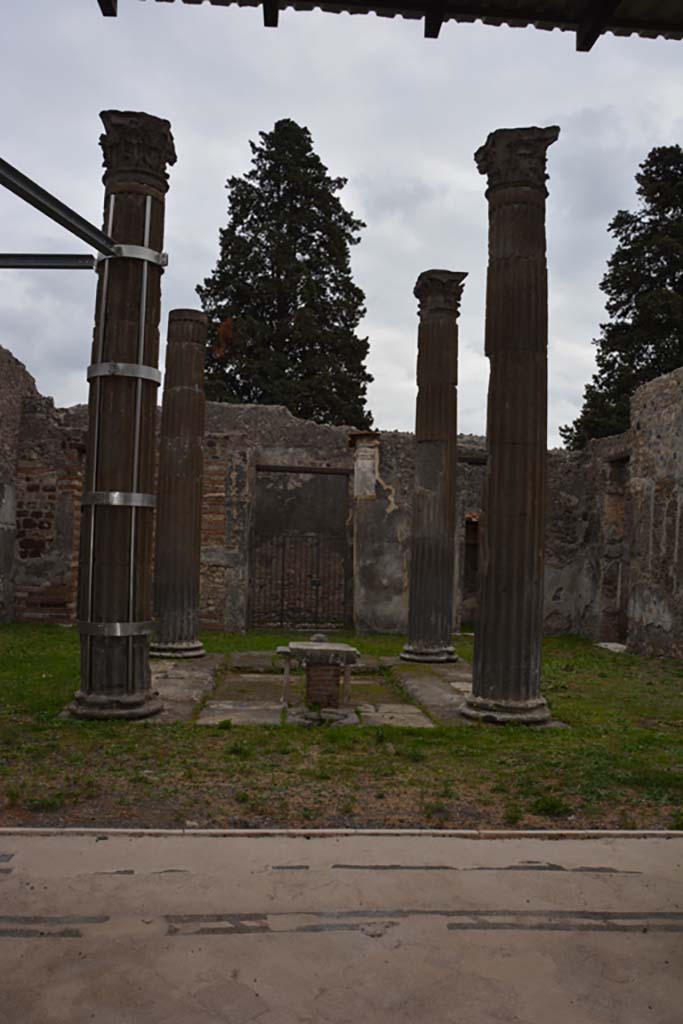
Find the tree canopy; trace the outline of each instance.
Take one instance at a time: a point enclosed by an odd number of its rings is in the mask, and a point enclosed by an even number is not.
[[[250,142],[253,166],[243,175],[228,178],[228,223],[220,232],[219,258],[212,275],[196,288],[210,323],[206,368],[207,397],[220,401],[285,405],[293,414],[319,422],[368,428],[373,418],[365,406],[367,385],[372,379],[364,364],[369,342],[355,333],[365,312],[363,291],[351,280],[350,247],[357,244],[364,224],[344,208],[338,196],[347,179],[332,176],[314,151],[310,131],[289,119],[279,120],[270,132],[261,132],[259,143]]]
[[[595,342],[597,371],[585,389],[582,410],[573,424],[560,428],[560,433],[569,449],[583,448],[590,439],[619,433],[629,428],[629,405],[631,396],[640,385],[683,365],[683,151],[679,145],[652,148],[636,175],[638,206],[634,212],[619,210],[607,229],[618,240],[600,287],[607,296],[606,307],[610,320],[601,326],[601,335]]]

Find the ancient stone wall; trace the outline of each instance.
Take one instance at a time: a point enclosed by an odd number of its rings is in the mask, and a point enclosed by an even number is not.
[[[550,451],[549,456],[549,476],[546,545],[544,627],[549,634],[574,633],[598,640],[623,642],[626,638],[625,597],[628,575],[628,555],[625,532],[627,500],[625,485],[628,469],[629,433],[592,441],[583,452]]]
[[[641,387],[631,402],[631,453],[628,481],[630,509],[626,514],[631,552],[628,609],[628,647],[637,653],[683,657],[683,368]]]
[[[20,448],[20,432],[24,403],[31,399],[38,399],[34,381],[23,365],[6,349],[0,346],[0,623],[13,620],[16,614],[15,591],[15,549],[17,533],[17,464]],[[50,505],[48,497],[43,504]],[[45,521],[42,515],[38,521]]]
[[[356,628],[363,632],[404,633],[407,627],[410,550],[415,443],[413,433],[380,432],[374,449],[369,438],[367,446],[362,436],[356,443],[354,534],[354,616]],[[461,434],[458,438],[457,523],[455,573],[456,594],[461,595],[466,568],[465,547],[465,522],[468,515],[478,518],[481,504],[481,490],[486,456],[484,439]],[[460,596],[455,602],[455,628],[459,626],[461,614]],[[374,450],[375,469],[368,472],[370,457],[364,452]],[[474,607],[470,601],[470,613],[474,614]]]
[[[282,406],[247,406],[207,403],[207,426],[204,474],[204,504],[200,601],[200,623],[203,628],[242,630],[247,627],[249,608],[250,557],[252,550],[252,514],[257,475],[265,467],[327,467],[351,470],[352,454],[349,448],[347,428],[324,426],[298,419]]]
[[[75,619],[80,519],[80,500],[84,465],[87,410],[85,406],[56,411],[51,399],[35,394],[25,399],[19,434],[19,450],[16,467],[16,517],[15,584],[16,617],[20,620],[49,620],[57,622],[69,622]]]
[[[382,432],[374,444],[361,445],[362,439],[356,444],[356,461],[354,473],[354,619],[356,628],[361,632],[376,633],[405,632],[407,627],[411,516],[415,442],[412,433]]]
[[[593,639],[626,641],[635,652],[683,655],[683,369],[642,387],[633,400],[631,433],[593,442],[581,453],[550,451],[545,576],[544,626],[546,633],[576,633]],[[200,624],[203,629],[240,630],[248,626],[255,502],[265,486],[288,489],[272,467],[332,469],[348,481],[349,551],[353,551],[351,602],[356,629],[367,632],[405,632],[407,625],[414,442],[412,433],[360,432],[298,420],[282,407],[232,406],[208,402],[202,527]],[[83,405],[60,411],[37,393],[31,376],[6,350],[0,349],[0,620],[74,621],[75,616],[79,522],[87,410]],[[455,627],[471,628],[476,610],[478,527],[486,452],[483,438],[459,436]],[[313,478],[301,473],[291,485],[310,484]]]
[[[550,450],[548,457],[549,478],[546,541],[544,629],[547,634],[576,633],[600,640],[625,640],[624,598],[627,579],[625,524],[626,497],[624,483],[628,453],[628,435],[593,442],[584,453]],[[375,470],[369,476],[371,438],[366,447],[362,436],[356,446],[356,474],[354,570],[356,628],[369,632],[405,632],[407,621],[407,583],[410,564],[410,531],[412,511],[413,434],[385,432],[378,435],[374,450]],[[455,628],[471,629],[475,620],[479,520],[486,455],[485,438],[461,435],[458,439],[458,460]]]

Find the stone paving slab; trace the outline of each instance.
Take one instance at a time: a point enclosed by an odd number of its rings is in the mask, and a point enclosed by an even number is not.
[[[281,725],[283,706],[279,703],[223,701],[209,701],[202,710],[197,719],[197,724],[214,726],[230,719],[234,725]]]
[[[215,700],[207,702],[197,718],[197,724],[215,726],[228,719],[235,725],[279,725],[283,723],[306,726],[325,725],[334,727],[367,725],[378,726],[400,726],[418,728],[432,728],[433,724],[421,710],[409,704],[380,704],[344,705],[337,709],[311,710],[303,704],[286,707],[279,703]]]
[[[275,673],[264,673],[228,672],[219,679],[213,696],[213,700],[242,701],[257,701],[269,703],[279,702],[282,698],[283,690],[283,675]],[[380,675],[373,674],[362,676],[351,676],[351,703],[354,707],[359,701],[376,705],[382,702],[398,702],[402,699],[391,688]],[[304,698],[304,680],[302,675],[293,675],[290,684],[290,696],[292,704],[302,703]]]
[[[238,651],[231,654],[228,659],[229,668],[234,671],[250,673],[270,673],[282,671],[282,665],[280,659],[276,658],[275,651]]]
[[[151,681],[151,690],[157,692],[163,703],[163,710],[158,714],[142,721],[152,724],[166,724],[178,722],[190,721],[206,696],[213,691],[217,674],[224,665],[224,655],[206,655],[205,657],[193,659],[150,659]]]
[[[442,665],[425,666],[418,664],[416,669],[412,663],[402,662],[391,670],[402,687],[412,700],[421,705],[437,722],[444,723],[462,721],[459,711],[467,694],[471,689],[471,685],[463,682],[464,690],[458,691],[448,678],[453,672],[443,671],[446,667]],[[425,667],[433,670],[428,673],[424,671]]]
[[[287,708],[286,719],[287,724],[310,726],[328,725],[332,727],[351,726],[360,726],[360,720],[355,708],[348,705],[335,709],[322,709],[318,711],[314,711],[302,705]]]
[[[282,699],[283,685],[283,675],[273,672],[236,672],[232,671],[223,675],[218,682],[214,696],[215,700],[248,701],[257,700],[269,703],[278,702]],[[293,678],[291,685],[295,690],[301,691],[303,686],[303,678]]]
[[[375,709],[362,712],[362,724],[370,726],[397,726],[417,728],[434,728],[433,723],[420,709],[409,704],[381,704]]]
[[[382,667],[380,658],[372,655],[365,654],[361,654],[359,661],[351,668],[352,675],[357,674],[361,674],[365,672],[379,672]]]

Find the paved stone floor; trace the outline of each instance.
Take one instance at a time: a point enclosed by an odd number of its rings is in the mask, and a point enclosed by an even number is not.
[[[683,999],[683,902],[680,883],[683,839],[470,839],[425,836],[227,837],[192,835],[128,837],[104,832],[88,835],[24,836],[0,833],[0,1024],[319,1024],[443,1024],[680,1024]]]
[[[151,688],[159,693],[163,703],[163,711],[152,718],[142,720],[150,723],[167,724],[172,722],[187,721],[191,720],[204,700],[213,692],[217,675],[225,662],[221,655],[208,655],[201,658],[189,659],[150,659],[151,679]]]
[[[352,674],[350,703],[337,711],[326,711],[319,715],[311,713],[304,704],[303,673],[292,674],[290,707],[282,704],[283,678],[281,662],[273,652],[236,652],[227,659],[219,655],[178,661],[151,659],[152,685],[163,701],[164,711],[147,722],[160,723],[195,720],[197,724],[213,726],[229,720],[234,724],[280,725],[286,723],[312,726],[323,721],[335,726],[360,725],[392,725],[426,728],[455,722],[472,724],[460,714],[460,709],[472,685],[471,665],[463,660],[441,664],[404,662],[397,658],[362,657]],[[553,720],[535,728],[563,727],[563,723]]]
[[[350,703],[337,710],[327,710],[317,715],[305,707],[303,673],[293,674],[290,690],[290,706],[286,708],[282,702],[283,690],[282,661],[272,652],[238,652],[231,655],[226,665],[215,670],[215,686],[210,693],[203,692],[207,698],[196,719],[197,724],[214,726],[228,720],[235,724],[291,724],[314,725],[322,721],[334,726],[361,725],[397,725],[431,729],[435,721],[447,720],[441,711],[450,709],[449,701],[455,700],[451,678],[461,680],[457,684],[466,691],[469,685],[461,681],[466,678],[468,669],[460,663],[458,668],[435,666],[436,672],[430,675],[431,689],[421,684],[425,672],[418,672],[412,685],[404,685],[403,675],[396,675],[397,686],[386,679],[382,670],[401,666],[397,658],[380,659],[364,655],[352,673]],[[175,667],[175,679],[197,671],[198,660]],[[155,676],[155,685],[164,701],[167,679],[174,678],[172,672],[165,678]],[[442,698],[440,706],[432,691]],[[410,682],[410,672],[405,672],[405,678]]]

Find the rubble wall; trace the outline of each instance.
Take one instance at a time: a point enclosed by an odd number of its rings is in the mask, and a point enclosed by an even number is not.
[[[16,615],[16,563],[15,552],[17,529],[17,462],[19,454],[21,420],[25,401],[37,395],[34,380],[23,365],[6,349],[0,346],[0,622],[12,621]]]
[[[632,651],[644,654],[683,657],[683,369],[679,369],[640,388],[632,399],[630,460],[628,487],[631,505],[629,539],[631,553],[628,607],[628,646]]]
[[[550,451],[546,539],[544,627],[547,634],[574,633],[596,640],[627,641],[632,651],[683,657],[683,369],[640,388],[632,401],[632,428],[627,434],[591,442],[583,452]],[[280,406],[245,406],[208,403],[204,459],[200,627],[231,631],[247,628],[256,480],[277,467],[331,469],[348,474],[348,533],[354,562],[348,571],[355,627],[364,632],[405,632],[407,626],[414,449],[412,433],[360,432],[302,421]],[[81,494],[87,424],[87,407],[57,410],[51,400],[40,396],[28,371],[5,349],[0,348],[0,621],[33,620],[69,622],[75,619]],[[478,524],[486,459],[485,439],[461,435],[458,440],[458,496],[454,627],[470,628],[476,613],[476,571]]]

